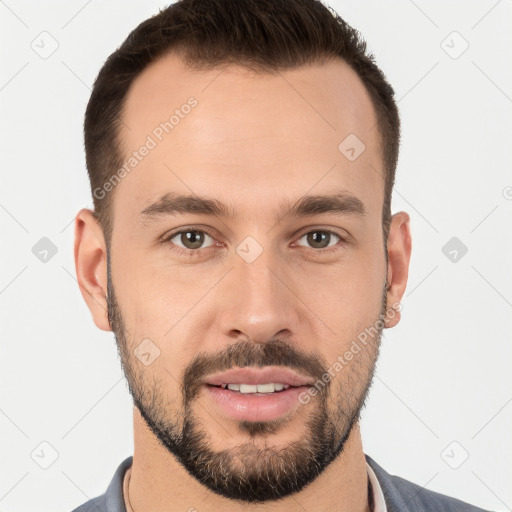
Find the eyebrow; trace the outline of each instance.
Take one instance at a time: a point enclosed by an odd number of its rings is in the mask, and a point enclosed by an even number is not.
[[[285,200],[276,211],[276,218],[280,219],[286,216],[303,218],[326,213],[341,215],[355,215],[361,217],[366,216],[366,210],[362,201],[345,190],[331,195],[315,195],[305,196],[293,203]],[[229,218],[237,217],[237,209],[229,206],[215,199],[193,195],[182,195],[174,193],[167,193],[154,203],[142,210],[140,214],[140,219],[145,220],[156,217],[183,214],[199,214]]]

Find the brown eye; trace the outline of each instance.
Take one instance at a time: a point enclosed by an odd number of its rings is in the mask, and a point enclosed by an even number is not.
[[[317,230],[304,234],[299,240],[305,238],[309,246],[314,249],[323,249],[331,246],[336,244],[341,238],[340,236],[332,232],[328,231]],[[334,243],[331,243],[334,236]]]
[[[185,249],[192,250],[202,249],[206,238],[213,240],[208,234],[203,231],[197,230],[186,230],[173,234],[168,240],[176,245]]]

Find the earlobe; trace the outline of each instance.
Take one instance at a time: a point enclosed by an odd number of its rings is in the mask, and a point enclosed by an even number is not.
[[[75,219],[75,231],[74,254],[77,278],[81,293],[91,313],[96,326],[101,329],[107,331],[111,330],[108,319],[107,310],[107,251],[103,231],[93,212],[88,209],[81,209]]]
[[[387,245],[388,257],[387,311],[385,322],[385,328],[393,327],[399,323],[401,316],[401,309],[400,302],[406,288],[408,277],[409,266],[412,247],[412,242],[410,230],[410,216],[405,212],[398,212],[392,216]]]

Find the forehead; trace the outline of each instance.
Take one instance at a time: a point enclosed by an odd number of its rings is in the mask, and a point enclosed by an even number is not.
[[[267,205],[274,195],[277,203],[284,196],[291,199],[300,197],[308,192],[323,193],[332,188],[344,188],[368,203],[376,203],[381,208],[383,197],[383,171],[376,116],[369,94],[358,76],[346,63],[339,59],[274,73],[258,73],[236,65],[222,66],[208,70],[188,69],[177,55],[169,54],[152,63],[135,80],[129,90],[124,104],[122,130],[120,136],[125,160],[136,158],[127,175],[117,187],[113,210],[138,207],[139,211],[165,194],[175,192],[212,196],[231,204],[236,197],[249,210],[264,201]]]

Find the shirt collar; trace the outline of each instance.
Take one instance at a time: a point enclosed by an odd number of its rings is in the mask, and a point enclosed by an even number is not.
[[[373,470],[366,461],[368,475],[370,480],[371,485],[373,494],[373,512],[387,512],[387,508],[384,497],[382,489],[378,480]]]

